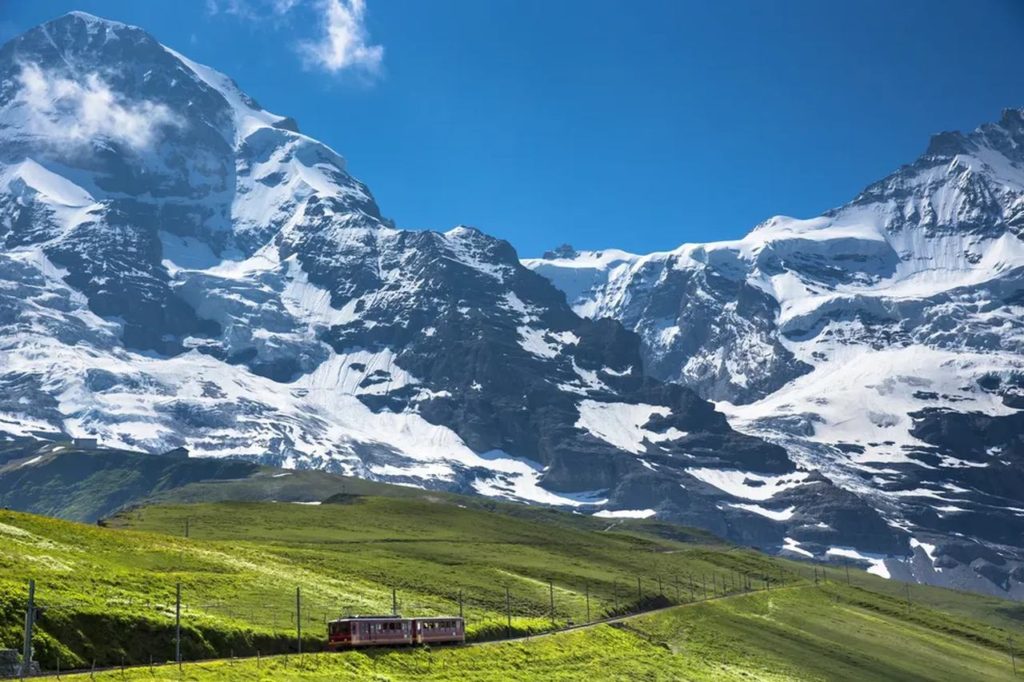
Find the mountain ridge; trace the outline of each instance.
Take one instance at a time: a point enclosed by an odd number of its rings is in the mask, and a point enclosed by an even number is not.
[[[912,572],[936,534],[951,535],[920,500],[920,513],[878,491],[886,474],[849,454],[936,458],[915,435],[885,444],[891,418],[902,428],[915,419],[872,408],[856,427],[880,441],[808,437],[828,419],[804,404],[796,413],[763,405],[778,387],[817,375],[820,329],[852,334],[839,302],[865,300],[854,325],[892,326],[866,294],[885,277],[915,272],[882,235],[881,222],[859,223],[871,207],[810,221],[779,219],[765,224],[757,241],[698,246],[657,259],[612,254],[619,287],[584,311],[574,310],[552,273],[525,268],[511,244],[465,226],[442,232],[401,230],[383,216],[368,187],[350,175],[337,152],[298,132],[295,121],[265,111],[224,75],[190,61],[134,27],[72,13],[0,46],[0,269],[1,430],[10,436],[95,437],[108,446],[159,452],[183,446],[197,455],[230,456],[287,468],[317,468],[379,480],[560,506],[611,518],[654,516],[700,527],[736,541],[792,555],[856,562],[874,571],[1017,595],[1015,548],[982,538],[1003,564],[977,571],[972,558],[941,575]],[[993,237],[984,200],[1013,198],[961,169],[961,194],[914,207],[936,220],[935,257],[965,264],[961,285],[1003,257],[994,248],[958,255],[944,229],[951,216],[1015,255],[1007,228]],[[975,330],[968,343],[985,346],[985,320],[952,288],[935,304]],[[945,407],[959,387],[894,382],[881,397],[933,391],[938,401],[913,398],[918,407]],[[973,398],[996,419],[1012,415],[996,408],[1013,389],[1008,375]],[[923,439],[954,428],[944,411],[916,419]],[[998,448],[1012,426],[975,422]],[[674,350],[651,367],[650,332]],[[671,316],[705,323],[707,334],[683,334]],[[675,287],[633,287],[637,274],[656,285],[663,274]],[[894,230],[897,247],[919,247],[907,230]],[[800,400],[811,405],[824,391],[809,384]],[[941,339],[945,324],[917,311]],[[896,458],[905,486],[914,465]],[[997,498],[998,474],[981,483]],[[933,164],[922,170],[936,183],[944,177]],[[919,364],[953,353],[939,347]],[[825,350],[839,358],[847,347],[835,343]],[[722,401],[739,388],[748,400]],[[997,294],[1013,301],[1014,283]],[[616,321],[599,317],[621,305]],[[689,369],[663,382],[673,366]],[[885,328],[884,339],[907,331]]]
[[[739,240],[684,245],[670,251],[637,256],[616,251],[578,252],[570,247],[523,263],[555,282],[582,316],[611,316],[642,335],[645,366],[655,377],[687,384],[724,411],[733,427],[783,445],[795,459],[873,504],[891,525],[911,531],[914,555],[905,568],[917,579],[942,582],[958,571],[982,573],[1002,590],[1020,592],[1020,542],[1022,447],[1019,428],[1024,342],[1019,322],[1024,288],[1024,154],[1024,110],[1004,109],[999,123],[985,124],[968,134],[944,133],[933,136],[923,155],[860,192],[852,201],[807,221],[776,215]],[[787,541],[790,549],[808,549],[797,534]],[[806,553],[821,557],[829,548],[813,547]]]

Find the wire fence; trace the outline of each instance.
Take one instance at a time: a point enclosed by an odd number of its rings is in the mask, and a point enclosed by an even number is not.
[[[312,653],[324,650],[329,621],[353,615],[456,616],[464,617],[468,643],[544,634],[665,607],[796,586],[861,588],[875,595],[885,592],[888,606],[913,615],[915,607],[913,584],[880,580],[850,565],[792,564],[770,572],[714,567],[708,570],[661,575],[607,576],[595,581],[562,581],[537,579],[510,573],[507,581],[487,588],[454,586],[443,592],[417,590],[413,584],[342,595],[316,585],[299,585],[222,594],[207,585],[175,584],[173,591],[143,600],[135,596],[86,596],[64,599],[59,587],[28,585],[25,599],[14,609],[24,616],[19,675],[85,672],[128,666],[179,665],[183,662]],[[1015,671],[1022,652],[1011,636],[1006,643],[1006,651]],[[831,598],[855,599],[853,591],[829,590]]]
[[[324,650],[328,622],[345,616],[398,614],[405,617],[462,616],[469,643],[537,635],[670,606],[779,587],[802,578],[791,570],[772,575],[719,568],[704,571],[651,576],[607,576],[593,582],[544,580],[510,573],[507,580],[486,589],[453,586],[444,593],[419,591],[409,584],[339,597],[335,592],[312,584],[221,594],[206,585],[175,584],[170,592],[144,599],[134,596],[81,595],[77,598],[64,598],[59,586],[29,584],[24,602],[14,608],[25,615],[21,646],[23,675],[108,669],[123,666],[158,665],[211,659],[309,653]],[[15,645],[9,634],[1,645]]]

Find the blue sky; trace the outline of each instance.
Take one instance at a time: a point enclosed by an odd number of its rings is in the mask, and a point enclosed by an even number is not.
[[[0,1],[0,41],[74,8],[141,26],[175,49],[229,74],[267,109],[296,118],[303,131],[328,143],[348,159],[350,171],[371,186],[384,212],[402,227],[442,229],[467,223],[508,240],[526,257],[566,241],[580,248],[617,247],[640,252],[672,248],[683,242],[737,238],[774,213],[808,217],[850,199],[864,186],[921,153],[933,131],[970,128],[997,118],[1002,107],[1024,105],[1024,1],[998,0],[729,1],[610,2],[602,0],[367,0],[362,14],[356,0],[92,0]]]

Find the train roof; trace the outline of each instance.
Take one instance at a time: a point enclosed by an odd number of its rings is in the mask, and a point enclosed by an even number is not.
[[[339,618],[329,622],[351,621],[358,620],[444,620],[461,619],[461,616],[431,616],[405,617],[398,615],[389,615],[352,615]]]

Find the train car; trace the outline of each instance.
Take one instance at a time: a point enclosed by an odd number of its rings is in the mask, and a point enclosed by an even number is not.
[[[413,639],[416,644],[452,644],[465,642],[464,618],[459,617],[427,617],[413,619]]]
[[[328,636],[327,649],[334,650],[372,646],[397,646],[413,644],[413,620],[396,616],[353,616],[328,622]]]

